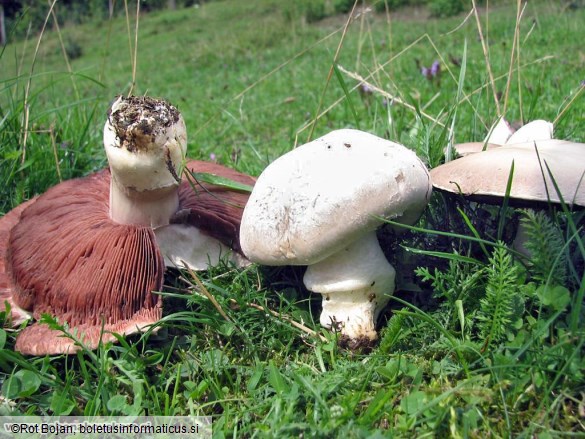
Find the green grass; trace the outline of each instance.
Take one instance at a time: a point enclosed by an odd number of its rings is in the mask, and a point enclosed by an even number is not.
[[[336,336],[319,328],[320,299],[302,287],[302,269],[253,267],[239,271],[224,265],[199,275],[227,318],[191,284],[169,277],[162,330],[155,336],[136,337],[70,357],[24,358],[13,351],[15,331],[0,331],[0,375],[3,380],[1,414],[113,414],[212,415],[216,436],[267,436],[366,437],[380,435],[445,437],[558,436],[584,433],[583,259],[585,255],[582,215],[557,213],[548,219],[527,216],[536,256],[524,266],[497,239],[507,239],[512,223],[498,234],[498,209],[464,204],[459,214],[452,201],[436,194],[417,230],[407,233],[403,248],[389,235],[385,248],[402,275],[399,294],[383,317],[380,344],[369,352],[353,352],[338,346]],[[516,21],[515,5],[496,5],[480,17],[495,83],[490,82],[475,19],[422,20],[411,15],[365,15],[353,22],[343,36],[346,16],[332,16],[311,25],[275,0],[248,2],[227,0],[189,9],[148,14],[140,17],[135,93],[165,97],[178,106],[187,121],[190,157],[208,159],[212,152],[220,162],[254,175],[294,145],[341,127],[357,127],[400,142],[416,150],[431,167],[441,164],[450,126],[456,142],[481,140],[498,114],[492,92],[505,94]],[[5,211],[64,179],[86,174],[107,165],[101,144],[101,131],[109,101],[132,88],[132,59],[126,20],[122,18],[60,29],[65,45],[75,42],[83,51],[67,70],[57,32],[46,31],[35,57],[36,36],[7,46],[0,56],[1,211]],[[585,9],[569,10],[552,2],[529,3],[519,24],[520,69],[515,59],[506,108],[508,120],[556,119],[555,137],[585,142],[585,107],[581,88]],[[443,72],[439,82],[423,78],[415,62],[427,66],[440,58]],[[372,94],[359,94],[357,76],[380,90]],[[464,78],[450,58],[466,65]],[[337,70],[327,81],[338,48]],[[398,98],[388,107],[382,94]]]

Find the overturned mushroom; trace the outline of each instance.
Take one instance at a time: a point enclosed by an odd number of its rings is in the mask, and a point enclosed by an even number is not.
[[[175,223],[197,227],[201,233],[213,237],[216,244],[238,248],[238,227],[243,205],[248,197],[242,193],[229,194],[230,207],[214,211],[218,202],[225,194],[223,189],[208,185],[205,190],[193,191],[188,182],[180,179],[186,146],[186,132],[183,120],[177,109],[163,101],[145,97],[117,98],[112,106],[104,131],[104,142],[111,168],[86,177],[61,183],[25,205],[19,206],[0,219],[0,257],[0,302],[11,304],[13,321],[21,320],[28,313],[37,320],[45,313],[55,316],[89,348],[95,348],[102,341],[116,340],[113,333],[129,334],[141,331],[159,320],[162,314],[161,296],[152,293],[161,289],[165,265],[154,228]],[[17,338],[16,349],[26,354],[38,355],[76,352],[80,347],[60,332],[38,322],[22,330]],[[186,166],[198,172],[207,165],[191,160]],[[254,179],[240,174],[239,178],[250,184]],[[218,166],[216,173],[234,172]],[[219,215],[224,221],[213,220]]]
[[[376,236],[376,230],[383,222],[382,218],[394,219],[405,223],[414,223],[427,204],[431,191],[431,185],[426,167],[413,152],[400,145],[361,131],[346,129],[332,132],[283,155],[267,167],[259,177],[243,214],[240,237],[243,252],[250,260],[268,265],[308,265],[304,280],[307,289],[323,294],[323,309],[320,319],[322,326],[339,328],[342,334],[355,341],[369,342],[377,337],[375,326],[376,319],[394,291],[395,272],[384,256]]]

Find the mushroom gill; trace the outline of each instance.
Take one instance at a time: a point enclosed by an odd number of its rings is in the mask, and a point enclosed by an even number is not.
[[[104,143],[110,167],[86,177],[61,183],[36,198],[17,207],[0,219],[0,310],[8,303],[13,325],[32,317],[38,320],[44,313],[54,317],[77,336],[71,338],[41,322],[37,322],[21,331],[17,337],[16,350],[33,355],[71,353],[81,349],[77,339],[90,349],[96,348],[101,341],[116,340],[116,334],[125,335],[142,331],[162,318],[162,298],[154,293],[162,288],[166,257],[174,256],[174,266],[185,256],[196,256],[202,261],[201,268],[205,269],[227,251],[235,249],[234,256],[240,255],[239,226],[248,194],[215,185],[195,183],[195,190],[187,179],[178,177],[183,167],[186,149],[186,128],[178,110],[164,101],[152,98],[119,98],[113,104],[104,128]],[[254,184],[253,178],[216,164],[190,161],[187,166],[195,172],[210,173],[242,183]],[[175,239],[182,232],[184,239]]]
[[[123,334],[136,332],[146,325],[158,321],[162,314],[160,296],[144,293],[159,290],[162,286],[164,263],[156,244],[153,230],[146,226],[117,224],[108,217],[109,170],[105,170],[84,178],[65,182],[50,189],[25,210],[11,231],[7,260],[14,287],[13,300],[20,307],[31,311],[35,320],[45,313],[58,316],[59,321],[77,329],[87,347],[96,348],[102,332],[114,331]],[[72,340],[64,339],[61,332],[52,330],[47,326],[36,323],[20,332],[16,348],[27,355],[47,352],[38,345],[51,346],[54,353],[69,353],[78,349]]]
[[[184,179],[179,189],[180,209],[171,219],[171,224],[187,224],[199,228],[207,234],[240,253],[239,230],[244,207],[250,194],[211,184],[197,181],[192,184]],[[192,173],[202,173],[218,175],[238,183],[252,186],[255,182],[254,178],[236,171],[214,163],[191,160],[185,165]]]

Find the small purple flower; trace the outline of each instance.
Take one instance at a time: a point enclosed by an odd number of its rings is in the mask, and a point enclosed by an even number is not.
[[[209,157],[212,162],[216,162],[217,160],[216,154],[215,153],[211,153],[209,156]]]
[[[387,98],[383,98],[382,101],[382,105],[385,107],[392,106],[394,101]]]
[[[440,62],[436,59],[432,64],[430,68],[425,66],[419,67],[420,69],[421,74],[427,79],[432,82],[436,77],[439,81],[441,70]]]
[[[435,77],[439,75],[440,73],[440,64],[438,60],[435,60],[432,65],[430,69],[430,73],[432,77]]]
[[[585,80],[582,80],[580,83],[581,87],[585,87]]]
[[[371,86],[366,83],[362,83],[364,82],[360,83],[359,88],[360,93],[361,93],[365,95],[373,94],[374,90],[371,87]]]

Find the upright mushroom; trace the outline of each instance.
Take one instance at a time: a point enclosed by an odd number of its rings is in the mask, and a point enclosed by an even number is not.
[[[172,244],[155,237],[155,228],[176,223],[197,227],[202,234],[211,235],[217,245],[231,245],[238,250],[238,227],[241,214],[247,195],[239,192],[229,193],[210,184],[202,191],[192,191],[188,182],[180,178],[186,147],[186,131],[183,119],[175,107],[163,101],[146,97],[119,98],[112,105],[104,131],[104,143],[112,171],[106,169],[84,178],[63,182],[24,205],[19,206],[0,219],[0,303],[8,301],[15,321],[29,313],[37,320],[45,313],[55,316],[87,346],[94,349],[101,341],[116,340],[112,333],[127,334],[138,332],[158,321],[162,314],[161,296],[152,293],[161,289],[165,264],[159,246],[161,240],[168,246]],[[38,322],[22,330],[17,338],[16,349],[26,354],[38,355],[76,352],[80,348],[74,341]],[[190,160],[186,166],[199,172],[208,165]],[[213,168],[216,173],[235,175],[234,171],[218,166]],[[229,207],[217,208],[218,200],[229,197]],[[237,178],[249,185],[254,179],[238,173]]]
[[[566,203],[570,204],[585,205],[585,144],[554,139],[507,145],[454,160],[431,170],[432,181],[435,188],[449,192],[460,193],[480,199],[502,199],[506,193],[506,188],[512,164],[514,161],[514,172],[510,194],[510,198],[518,203],[526,205],[537,202],[545,203],[549,201],[558,203],[560,200],[547,170],[545,163],[549,168]]]
[[[434,187],[442,191],[461,194],[474,200],[500,205],[506,194],[512,163],[515,163],[509,199],[512,206],[537,207],[550,202],[560,203],[559,192],[566,204],[585,207],[585,144],[553,139],[511,144],[464,157],[447,163],[430,170]],[[519,226],[514,246],[520,252],[527,254],[523,246],[524,230]],[[549,169],[559,190],[557,191],[549,173]]]
[[[394,290],[395,271],[386,259],[377,240],[376,231],[385,218],[413,224],[428,202],[431,192],[431,185],[427,169],[414,153],[403,146],[358,130],[343,129],[335,131],[299,147],[277,159],[264,170],[258,179],[242,217],[240,240],[243,252],[250,260],[268,265],[309,265],[304,277],[304,282],[308,289],[323,294],[323,310],[319,321],[323,326],[340,328],[342,334],[355,341],[368,342],[376,338],[375,321]]]
[[[553,124],[544,120],[534,120],[524,125],[515,132],[504,118],[500,118],[492,128],[490,132],[483,142],[469,142],[453,145],[457,155],[462,157],[506,145],[521,143],[537,140],[548,140],[553,138]]]

